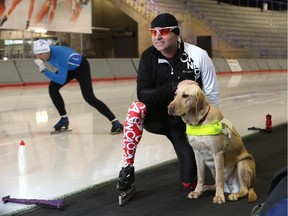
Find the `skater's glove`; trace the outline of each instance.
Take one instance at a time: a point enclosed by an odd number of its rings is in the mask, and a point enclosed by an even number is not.
[[[35,64],[39,67],[39,72],[42,73],[44,72],[46,68],[43,61],[40,59],[36,59],[34,60]]]

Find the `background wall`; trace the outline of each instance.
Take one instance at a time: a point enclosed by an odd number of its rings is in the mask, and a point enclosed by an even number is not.
[[[0,77],[0,87],[27,85],[32,85],[47,84],[50,80],[42,74],[38,72],[38,69],[32,59],[17,59],[16,60],[0,61],[0,66],[1,70]],[[139,58],[111,58],[109,59],[87,59],[90,63],[92,77],[93,81],[103,81],[127,79],[134,79],[136,78],[139,61]],[[278,72],[280,71],[287,72],[287,59],[234,59],[212,58],[217,73],[253,72]]]
[[[98,26],[93,29],[92,27],[92,40],[94,45],[95,53],[95,58],[104,58],[115,57],[120,58],[137,57],[138,53],[137,36],[138,36],[137,29],[137,22],[131,18],[109,1],[95,0],[93,2],[92,15],[93,13],[92,20],[93,26]],[[103,27],[103,29],[100,28]]]

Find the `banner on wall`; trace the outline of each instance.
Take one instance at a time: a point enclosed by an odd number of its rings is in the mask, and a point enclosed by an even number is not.
[[[242,71],[242,69],[237,59],[227,59],[227,62],[232,72],[237,72]]]
[[[5,29],[24,29],[32,31],[39,29],[45,29],[48,31],[62,32],[81,33],[92,33],[92,19],[91,0],[7,0],[3,1],[0,1],[0,28]]]

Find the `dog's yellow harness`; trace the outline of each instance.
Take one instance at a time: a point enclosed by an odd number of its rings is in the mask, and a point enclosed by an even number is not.
[[[217,122],[219,123],[212,124],[208,124],[196,126],[186,124],[186,133],[187,135],[198,136],[214,135],[218,135],[221,134],[223,129],[222,122]]]

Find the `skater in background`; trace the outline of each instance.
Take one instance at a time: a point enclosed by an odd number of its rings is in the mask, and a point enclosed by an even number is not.
[[[6,8],[5,4],[5,0],[0,0],[0,16],[2,21],[2,17],[5,13]]]
[[[19,4],[20,3],[24,0],[13,0],[13,1],[9,9],[8,10],[7,14],[5,14],[3,18],[2,18],[0,22],[0,26],[4,26],[3,25],[8,19],[8,18]],[[30,3],[28,11],[28,17],[26,23],[26,28],[27,30],[30,24],[30,21],[33,13],[35,0],[30,0]]]
[[[52,24],[54,17],[55,11],[57,7],[57,0],[46,0],[42,5],[39,11],[36,16],[35,21],[36,24],[41,23],[44,18],[45,17],[47,16],[48,23],[49,25]]]
[[[87,5],[89,2],[89,0],[66,0],[67,7],[70,9],[70,18],[69,22],[72,23],[78,22],[77,21],[82,11],[83,7]]]
[[[36,58],[35,62],[38,66],[40,72],[44,73],[51,81],[49,85],[49,93],[52,100],[61,117],[60,121],[54,126],[55,130],[58,131],[64,127],[67,129],[69,125],[69,122],[63,99],[59,91],[64,86],[72,80],[75,79],[79,82],[82,94],[84,98],[87,103],[95,108],[111,122],[112,126],[111,130],[111,134],[117,134],[122,133],[123,129],[123,125],[119,122],[115,116],[110,110],[103,102],[96,98],[94,94],[92,85],[90,67],[89,63],[85,57],[81,55],[71,48],[64,46],[50,46],[46,40],[40,39],[34,42],[33,51]],[[59,70],[55,73],[51,72],[44,66],[44,62],[46,62],[53,67]]]
[[[181,181],[184,187],[190,190],[195,189],[197,183],[196,179],[197,171],[194,153],[186,138],[185,125],[180,117],[173,117],[168,115],[167,107],[173,99],[173,96],[179,82],[185,80],[193,80],[197,82],[205,93],[211,103],[218,107],[220,98],[215,70],[213,64],[206,51],[192,44],[185,43],[181,40],[178,22],[174,16],[168,13],[164,13],[157,16],[151,23],[151,27],[150,31],[153,45],[143,52],[139,64],[137,76],[137,96],[139,101],[132,103],[128,110],[127,116],[124,123],[123,138],[124,164],[119,174],[119,180],[117,184],[117,189],[122,192],[128,192],[120,198],[125,199],[125,196],[129,196],[129,192],[133,190],[134,176],[134,160],[137,146],[142,136],[143,128],[152,133],[164,135],[170,140],[174,148],[180,164],[180,175]]]

